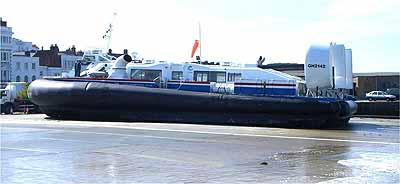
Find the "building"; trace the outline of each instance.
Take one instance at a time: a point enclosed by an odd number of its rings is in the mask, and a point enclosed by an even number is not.
[[[65,51],[61,51],[59,54],[61,57],[61,68],[62,72],[68,72],[72,70],[76,61],[79,59],[81,59],[83,55],[83,53],[84,52],[80,51],[77,52],[75,47],[73,44],[73,46]]]
[[[57,45],[56,43],[56,45],[52,45],[50,46],[50,50],[43,50],[43,48],[42,46],[42,50],[38,50],[33,56],[34,57],[39,57],[39,60],[40,66],[57,67],[61,68],[61,56],[57,53],[59,53],[59,49]]]
[[[0,36],[1,34],[0,54],[0,82],[2,83],[11,81],[11,68],[12,48],[12,34],[13,36],[12,28],[7,26],[7,22],[2,20],[1,16],[0,19],[1,29]]]
[[[32,51],[36,51],[40,49],[35,45],[32,44],[32,42],[26,42],[19,39],[13,38],[12,39],[12,51],[13,53],[18,52]]]
[[[76,48],[73,46],[72,48],[68,49],[65,51],[60,52],[58,47],[57,44],[50,46],[50,50],[40,50],[36,51],[33,57],[38,57],[39,59],[39,65],[45,67],[43,71],[43,75],[46,76],[61,76],[63,72],[68,72],[73,68],[75,61],[82,58],[83,54],[83,52],[76,52]]]
[[[21,52],[17,53],[14,53],[12,59],[11,63],[12,71],[11,80],[17,82],[31,82],[35,80],[43,77],[44,71],[46,71],[46,67],[41,67],[39,64],[39,58],[37,57],[32,57],[34,53],[28,52]]]
[[[399,88],[400,86],[400,73],[398,72],[376,72],[374,73],[354,73],[353,76],[353,81],[355,89],[355,95],[359,99],[365,99],[365,94],[371,91],[386,91],[387,89],[394,88]]]
[[[12,28],[7,26],[7,22],[2,20],[0,16],[1,26],[1,40],[0,49],[1,53],[0,61],[1,65],[0,76],[0,81],[3,86],[5,82],[16,81],[21,81],[30,82],[45,76],[61,76],[63,72],[69,72],[73,68],[75,61],[82,58],[84,52],[78,51],[77,53],[75,46],[73,46],[65,51],[59,51],[57,44],[50,46],[50,50],[39,49],[38,47],[30,42],[23,41],[12,37],[13,33]]]
[[[39,50],[35,51],[35,49],[29,51],[21,52],[14,52],[11,62],[12,73],[11,77],[11,81],[16,82],[31,82],[37,79],[42,78],[46,76],[61,76],[63,72],[69,72],[73,67],[76,60],[81,59],[83,52],[76,52],[74,45],[72,48],[65,51],[59,52],[57,45],[52,45],[49,50]]]

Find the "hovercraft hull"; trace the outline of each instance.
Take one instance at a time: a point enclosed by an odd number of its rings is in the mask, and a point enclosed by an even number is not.
[[[146,121],[158,121],[196,123],[208,123],[250,125],[267,125],[271,124],[304,126],[308,127],[335,126],[346,124],[355,110],[352,102],[341,101],[329,99],[323,99],[300,97],[265,97],[230,95],[212,93],[181,91],[172,89],[152,88],[90,80],[84,81],[43,79],[32,82],[28,90],[29,97],[44,113],[53,118],[82,119],[96,119]]]

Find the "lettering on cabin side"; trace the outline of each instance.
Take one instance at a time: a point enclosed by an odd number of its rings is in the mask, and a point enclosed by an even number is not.
[[[308,64],[308,67],[311,68],[324,68],[327,66],[324,64]]]

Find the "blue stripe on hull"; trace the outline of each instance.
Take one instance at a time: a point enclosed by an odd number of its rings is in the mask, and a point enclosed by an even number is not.
[[[235,94],[244,95],[272,95],[289,96],[296,95],[296,89],[286,88],[267,88],[249,87],[236,87],[234,88],[234,92]]]
[[[194,85],[178,84],[168,84],[167,87],[169,89],[175,89],[187,91],[202,92],[210,92],[210,86],[208,85]]]
[[[119,84],[123,84],[127,85],[125,84],[136,86],[148,87],[153,88],[159,88],[159,86],[153,83],[121,83]]]
[[[93,82],[107,83],[123,85],[139,86],[143,87],[158,88],[160,87],[154,83],[150,82],[134,82],[130,81],[126,82],[125,81],[121,82],[117,81],[95,81]]]
[[[291,99],[299,99],[307,101],[319,101],[334,102],[338,100],[336,98],[324,97],[315,98],[313,97],[296,96],[296,90],[294,89],[265,88],[265,93],[264,95],[264,88],[245,87],[234,87],[234,93],[240,95],[246,95],[263,96],[274,95],[274,97],[281,97]],[[54,79],[46,79],[49,80],[62,81],[85,82],[92,82],[109,83],[123,85],[142,86],[144,87],[159,88],[159,86],[153,82],[145,82],[123,81],[100,80],[74,79],[67,79],[58,78]],[[205,92],[210,93],[210,85],[199,85],[175,84],[171,83],[166,87],[169,89],[176,89],[188,91],[201,92]]]

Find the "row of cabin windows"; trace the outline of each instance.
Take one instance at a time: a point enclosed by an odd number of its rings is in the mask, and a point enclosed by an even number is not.
[[[194,74],[194,79],[195,81],[204,82],[219,82],[223,83],[227,81],[230,82],[236,82],[241,80],[241,73],[228,73],[228,78],[226,78],[226,73],[224,72],[206,71],[195,71]]]
[[[226,74],[225,72],[205,71],[195,71],[194,74],[194,81],[203,82],[219,82],[223,83],[226,82]],[[148,70],[132,69],[131,72],[130,78],[136,80],[147,80],[154,81],[160,79],[161,74],[161,70]],[[227,77],[228,82],[236,82],[241,80],[241,73],[228,73],[228,79]],[[181,71],[172,71],[172,80],[183,80],[183,72]]]
[[[241,73],[228,73],[228,82],[236,82],[241,80],[242,78]]]
[[[25,75],[24,78],[24,82],[29,82],[29,79],[27,75]],[[16,82],[21,82],[21,79],[19,75],[17,76],[16,77]],[[32,77],[32,81],[36,80],[36,76],[34,74]]]
[[[83,60],[90,62],[96,61],[96,56],[91,56],[87,55],[85,56],[84,56]],[[98,60],[101,61],[109,61],[107,59],[101,56],[98,56]]]

